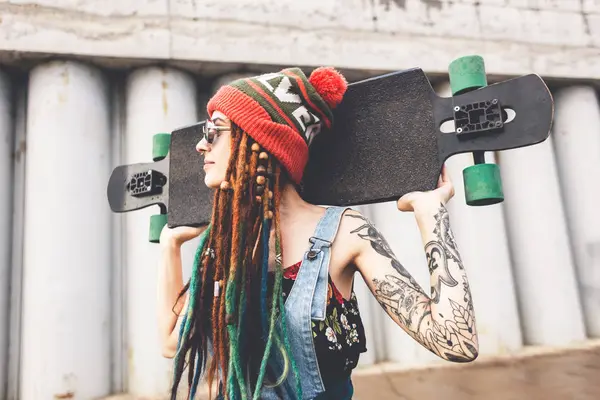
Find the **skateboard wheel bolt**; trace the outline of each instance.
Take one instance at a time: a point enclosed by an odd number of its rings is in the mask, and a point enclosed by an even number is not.
[[[460,111],[460,107],[459,106],[455,106],[454,109],[455,113],[456,112]]]
[[[460,134],[461,133],[463,132],[463,129],[461,128],[459,128],[455,131]]]
[[[265,152],[261,152],[259,156],[259,157],[261,160],[265,160],[268,159],[268,154]]]
[[[252,143],[251,150],[254,152],[258,152],[260,149],[260,147],[258,143],[254,143],[253,145]]]
[[[496,121],[495,124],[496,127],[500,127],[502,125],[501,121]]]
[[[266,184],[265,183],[266,179],[264,176],[258,176],[256,179],[257,184],[262,185]]]
[[[497,99],[493,99],[492,102],[492,104],[496,105],[498,102],[498,100]]]

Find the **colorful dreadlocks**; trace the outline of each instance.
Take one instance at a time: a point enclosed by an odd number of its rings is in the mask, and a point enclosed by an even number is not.
[[[282,294],[282,250],[279,211],[282,187],[287,177],[278,161],[272,157],[257,143],[236,125],[232,123],[231,154],[225,180],[215,194],[211,223],[202,235],[195,257],[191,278],[181,294],[189,292],[189,304],[181,325],[171,397],[175,400],[178,386],[187,363],[189,388],[188,399],[193,399],[201,376],[206,373],[212,399],[212,386],[216,381],[225,399],[258,399],[265,381],[271,381],[270,387],[280,385],[286,378],[291,368],[298,398],[302,398],[299,376],[291,351],[286,331],[284,302]],[[273,230],[275,237],[275,268],[273,291],[267,290],[269,253],[269,241]],[[278,377],[269,376],[267,361],[274,352],[280,352],[285,362],[284,372]],[[207,369],[209,347],[213,352]]]

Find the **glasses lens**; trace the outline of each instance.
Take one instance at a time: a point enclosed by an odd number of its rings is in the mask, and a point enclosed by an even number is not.
[[[203,128],[203,132],[205,140],[206,138],[207,143],[212,144],[214,140],[216,132],[215,126],[212,122],[207,120],[204,125]]]

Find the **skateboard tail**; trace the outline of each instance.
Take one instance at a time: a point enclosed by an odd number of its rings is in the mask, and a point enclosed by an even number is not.
[[[166,213],[168,205],[168,158],[158,162],[152,163],[144,163],[120,166],[114,169],[109,179],[107,187],[107,195],[110,208],[113,212],[118,213],[133,211],[155,205],[159,206],[162,213]]]
[[[552,126],[554,107],[552,95],[541,77],[535,73],[491,85],[451,98],[436,98],[434,107],[440,131],[438,138],[440,161],[443,162],[452,155],[469,152],[488,151],[500,151],[535,145],[544,141],[549,137]],[[442,124],[455,120],[455,128],[453,132],[442,131]],[[468,122],[462,125],[459,119],[463,115],[467,115]],[[468,127],[462,132],[458,131],[457,126]],[[495,114],[489,111],[492,107]],[[497,118],[500,111],[500,122]]]

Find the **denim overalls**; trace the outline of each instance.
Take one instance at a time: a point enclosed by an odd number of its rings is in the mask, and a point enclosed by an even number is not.
[[[312,321],[324,321],[326,316],[327,293],[329,274],[330,248],[338,230],[341,218],[346,208],[340,207],[328,207],[324,215],[319,222],[313,235],[310,239],[311,247],[305,254],[295,281],[285,303],[287,329],[290,345],[299,374],[302,387],[303,399],[326,400],[348,400],[352,398],[353,392],[353,387],[350,379],[338,383],[328,388],[326,392],[321,378],[313,340]],[[301,400],[296,398],[295,378],[291,368],[283,384],[275,388],[263,387],[260,398],[266,400]],[[270,365],[274,372],[279,376],[283,368],[281,355],[275,346],[271,350]],[[248,388],[247,396],[251,400],[252,394]],[[224,398],[219,393],[217,400]]]
[[[285,303],[287,330],[291,348],[299,373],[302,386],[303,399],[317,399],[322,400],[329,399],[344,400],[352,398],[353,390],[350,379],[330,388],[326,392],[321,377],[313,340],[312,320],[323,321],[326,315],[327,294],[331,245],[337,233],[345,207],[328,207],[324,215],[319,222],[313,235],[310,239],[311,247],[305,254],[296,279]],[[295,378],[291,368],[285,383],[276,389],[264,387],[261,395],[261,399],[296,399]],[[274,347],[272,351],[273,358],[280,358],[272,363],[276,371],[281,371],[281,360],[279,351]]]

